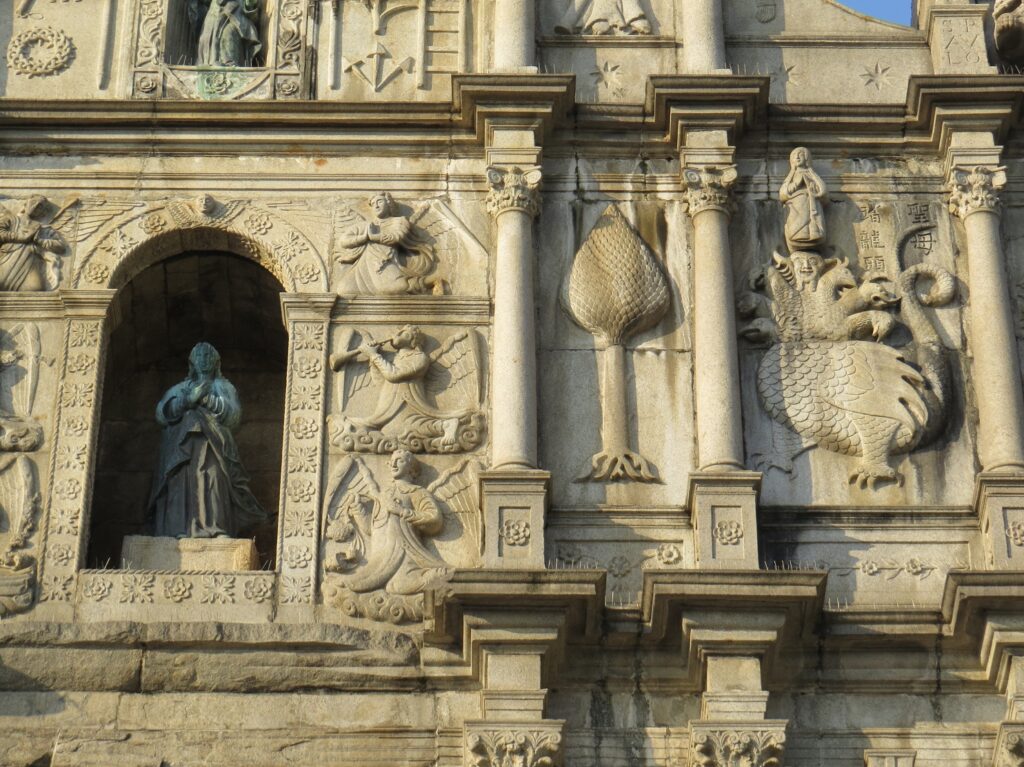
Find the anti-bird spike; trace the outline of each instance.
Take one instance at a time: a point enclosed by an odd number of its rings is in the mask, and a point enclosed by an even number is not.
[[[594,335],[604,347],[601,389],[603,450],[592,457],[590,472],[579,481],[611,481],[627,479],[644,482],[659,482],[651,463],[629,447],[625,352],[625,345],[629,338],[656,325],[668,311],[670,299],[669,285],[659,263],[640,235],[613,203],[604,212],[588,235],[576,255],[562,288],[561,299],[563,307],[576,323]]]

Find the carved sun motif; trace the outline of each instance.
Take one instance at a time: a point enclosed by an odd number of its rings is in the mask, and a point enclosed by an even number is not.
[[[883,88],[891,84],[891,67],[883,66],[880,62],[876,62],[873,68],[869,67],[860,76],[864,81],[866,87],[873,87],[879,91]]]

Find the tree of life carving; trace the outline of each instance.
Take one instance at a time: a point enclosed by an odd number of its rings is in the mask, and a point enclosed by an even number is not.
[[[944,428],[950,397],[950,374],[945,348],[924,307],[946,306],[955,296],[956,281],[947,270],[924,262],[902,271],[893,281],[883,274],[868,271],[858,281],[846,260],[824,258],[814,251],[798,250],[787,257],[775,253],[772,264],[752,277],[754,291],[741,298],[741,314],[751,321],[741,332],[748,338],[772,342],[758,369],[757,381],[761,402],[773,419],[799,435],[803,441],[787,459],[815,446],[860,459],[850,475],[850,482],[873,489],[883,481],[902,481],[902,476],[889,463],[892,455],[910,452],[936,438]],[[885,343],[899,325],[896,312],[914,340],[899,350]],[[932,283],[922,297],[918,283],[923,281]],[[815,205],[813,195],[807,195],[807,205]]]
[[[670,298],[668,281],[653,254],[638,233],[614,205],[610,205],[588,235],[576,256],[564,283],[561,298],[562,305],[576,323],[596,336],[604,347],[601,393],[603,449],[592,457],[590,471],[580,481],[601,481],[630,480],[644,482],[658,482],[654,466],[645,458],[629,448],[626,357],[625,345],[628,339],[656,325],[668,311]]]
[[[332,473],[325,499],[323,542],[326,601],[353,616],[400,623],[422,619],[423,610],[422,592],[443,583],[454,566],[473,566],[479,563],[480,523],[476,492],[480,464],[473,459],[464,459],[425,488],[417,482],[421,465],[409,451],[400,448],[388,458],[390,481],[381,485],[360,456],[346,456]],[[444,537],[453,550],[450,561],[444,559],[439,544],[423,540]]]
[[[340,419],[332,418],[332,442],[347,452],[388,453],[401,447],[415,453],[454,453],[474,450],[482,443],[485,418],[481,408],[480,350],[474,331],[461,331],[451,335],[432,351],[426,351],[427,339],[417,326],[406,325],[389,338],[376,342],[366,330],[359,333],[362,339],[355,347],[331,356],[331,366],[335,371],[343,370],[343,408],[347,410],[349,404],[358,393],[373,386],[378,392],[376,405],[367,416],[346,415]],[[440,406],[439,397],[452,406]]]

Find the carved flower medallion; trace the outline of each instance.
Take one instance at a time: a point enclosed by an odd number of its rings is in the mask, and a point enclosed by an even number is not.
[[[62,31],[47,27],[34,27],[18,33],[9,43],[7,53],[8,65],[13,72],[30,78],[57,74],[69,66],[74,55],[74,46],[70,38]]]

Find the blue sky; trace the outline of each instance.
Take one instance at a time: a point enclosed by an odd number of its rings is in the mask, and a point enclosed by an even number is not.
[[[910,24],[911,4],[910,0],[839,0],[844,4],[856,10],[885,20],[903,24]]]

